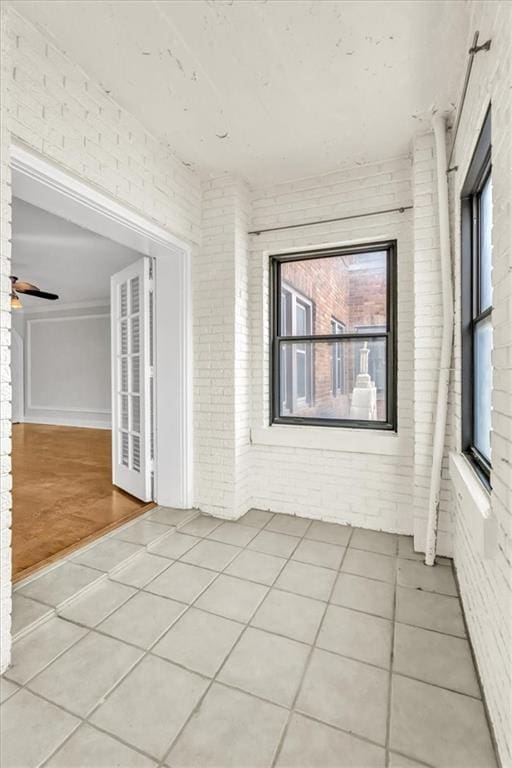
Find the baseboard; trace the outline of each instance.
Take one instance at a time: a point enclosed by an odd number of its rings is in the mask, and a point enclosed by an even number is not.
[[[71,416],[56,416],[49,413],[43,416],[26,415],[21,423],[36,424],[42,424],[58,426],[78,427],[100,429],[111,430],[111,422],[98,419],[82,419]]]

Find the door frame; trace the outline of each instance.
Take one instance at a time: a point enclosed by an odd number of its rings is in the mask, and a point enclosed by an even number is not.
[[[192,506],[192,327],[191,304],[191,256],[192,244],[180,239],[150,220],[118,202],[21,145],[12,142],[10,149],[12,177],[12,194],[30,203],[155,259],[155,401],[154,405],[156,432],[155,471],[155,501],[160,505],[186,509]]]

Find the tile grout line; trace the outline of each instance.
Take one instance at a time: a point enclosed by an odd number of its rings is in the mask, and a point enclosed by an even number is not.
[[[83,639],[91,632],[95,632],[105,637],[112,638],[120,642],[124,642],[128,645],[144,652],[147,652],[160,658],[166,658],[160,656],[157,654],[153,654],[152,649],[161,637],[169,631],[174,624],[179,620],[204,592],[210,586],[216,581],[215,577],[194,599],[193,603],[185,603],[182,601],[175,598],[150,591],[147,587],[155,580],[164,573],[168,571],[174,564],[180,562],[191,567],[203,568],[204,570],[208,570],[218,575],[221,573],[212,569],[182,561],[181,558],[183,557],[195,548],[201,541],[198,541],[188,550],[182,554],[178,560],[175,560],[161,556],[165,560],[170,560],[170,564],[152,579],[142,587],[134,587],[131,585],[127,585],[110,579],[110,573],[106,574],[107,578],[115,583],[117,583],[135,590],[132,594],[127,597],[123,602],[119,604],[103,617],[99,623],[92,627],[88,625],[81,623],[77,620],[71,619],[58,613],[57,608],[55,614],[49,618],[59,618],[62,620],[84,629],[87,630],[85,634],[74,643],[73,643],[55,657],[24,683],[22,685],[27,687],[32,680],[44,671],[59,658]],[[182,603],[185,607],[182,613],[180,613],[153,643],[147,650],[135,644],[110,634],[100,629],[102,623],[104,622],[125,605],[140,592],[156,596],[177,603]],[[241,550],[233,557],[233,559],[225,565],[222,573],[243,582],[248,581],[283,592],[289,594],[297,595],[320,602],[328,602],[320,598],[314,597],[310,595],[303,595],[300,593],[278,587],[275,586],[277,580],[288,562],[302,562],[300,561],[292,560],[293,554],[299,545],[301,540],[305,538],[306,529],[305,533],[300,539],[294,550],[290,555],[288,559],[278,558],[283,560],[283,565],[281,568],[279,573],[274,580],[271,585],[266,584],[248,579],[232,574],[226,574],[225,571],[239,556],[244,551],[257,551],[248,549],[248,546],[257,534],[242,548],[238,548]],[[381,669],[387,669],[371,663],[334,651],[330,651],[329,649],[322,649],[348,659],[352,659]],[[352,608],[349,606],[338,606],[344,608],[347,610],[351,610],[385,620],[390,620],[386,617],[383,617],[378,615]],[[206,608],[202,608],[203,611],[220,617],[221,618],[227,618]],[[448,688],[445,690],[450,690],[456,693],[461,693],[461,695],[467,695],[473,698],[477,698],[468,694]],[[208,538],[209,534],[204,537],[196,537],[203,541],[216,541]],[[407,625],[421,629],[425,629],[425,631],[432,631],[436,632],[438,630],[431,630],[427,628],[417,627],[417,625]],[[287,635],[282,635],[277,632],[270,632],[270,634],[274,634],[289,639]],[[336,572],[338,577],[343,563],[343,558],[339,568]],[[7,677],[5,678],[19,685],[21,684],[17,681],[13,680],[12,678]],[[400,675],[408,678],[421,680],[405,674]],[[447,633],[438,633],[441,634],[447,634],[447,636],[458,637]],[[334,571],[334,569],[326,568],[324,570]],[[427,683],[435,686],[435,683],[428,683],[428,681],[422,681]],[[305,563],[305,565],[313,565],[315,568],[314,564],[309,563]],[[349,549],[348,543],[344,550]],[[331,601],[327,600],[334,605],[338,605]],[[263,631],[268,631],[263,628],[259,628]],[[228,542],[216,542],[222,544]],[[445,686],[439,686],[437,687],[445,688]],[[40,628],[40,625],[34,629]],[[388,582],[379,582],[382,583],[390,583]],[[230,620],[237,621],[236,619],[232,619]],[[212,531],[217,529],[215,527]],[[83,595],[85,598],[86,594]],[[341,547],[341,545],[336,545]],[[335,583],[337,578],[336,576]]]
[[[258,528],[255,526],[247,526],[254,528],[256,532],[252,538],[242,547],[237,547],[239,550],[227,564],[223,567],[222,571],[214,571],[211,569],[181,560],[186,554],[194,549],[200,542],[205,540],[223,544],[228,544],[231,546],[238,546],[233,544],[230,542],[224,542],[209,538],[210,533],[225,522],[236,522],[232,521],[221,520],[217,526],[204,536],[195,536],[200,539],[186,552],[181,555],[179,559],[162,558],[163,559],[170,559],[169,565],[142,587],[130,587],[135,590],[122,604],[117,606],[112,612],[108,614],[101,620],[100,624],[104,621],[111,615],[124,606],[132,597],[141,592],[145,592],[151,594],[155,594],[146,589],[152,581],[170,568],[177,562],[182,562],[193,567],[203,568],[206,570],[212,570],[212,573],[216,573],[215,578],[198,593],[193,602],[189,604],[183,602],[184,610],[173,621],[153,642],[146,650],[123,640],[119,642],[124,642],[132,647],[136,648],[142,652],[141,656],[122,678],[102,697],[102,701],[95,707],[91,711],[87,716],[87,718],[81,718],[78,715],[80,722],[77,728],[80,727],[80,723],[87,723],[93,727],[101,731],[102,730],[101,726],[98,726],[88,723],[88,718],[92,716],[102,704],[106,698],[108,698],[121,683],[143,660],[147,655],[151,655],[169,662],[171,661],[163,657],[159,657],[158,654],[153,653],[154,646],[158,643],[162,636],[166,634],[187,612],[189,608],[193,607],[195,603],[204,592],[218,579],[220,575],[227,575],[244,582],[256,583],[267,588],[264,596],[255,609],[251,616],[245,624],[243,630],[238,639],[231,648],[223,662],[217,671],[214,678],[211,681],[201,700],[202,700],[211,687],[214,681],[221,685],[241,691],[253,697],[273,704],[276,706],[284,706],[277,703],[259,696],[243,689],[244,688],[239,688],[215,679],[220,672],[238,643],[249,626],[255,614],[268,595],[271,589],[276,589],[279,591],[286,592],[292,594],[300,594],[300,593],[284,590],[274,586],[277,580],[288,562],[303,562],[298,560],[292,560],[293,556],[300,544],[302,540],[313,541],[317,541],[313,539],[305,539],[306,535],[313,522],[320,522],[315,520],[310,520],[301,537],[297,537],[292,534],[291,535],[280,531],[269,531],[269,532],[283,535],[292,536],[297,539],[296,545],[290,553],[287,558],[266,552],[262,553],[283,560],[283,564],[279,572],[274,579],[274,580],[270,585],[255,581],[231,574],[226,574],[225,571],[244,551],[255,552],[259,550],[249,549],[249,545],[260,532],[264,531],[274,518],[274,516],[262,527]],[[331,591],[330,597],[328,601],[319,600],[318,598],[314,598],[308,595],[303,596],[320,602],[325,602],[325,608],[313,644],[311,648],[302,679],[299,686],[295,700],[297,699],[301,689],[306,670],[309,664],[309,660],[315,647],[325,616],[326,611],[330,604],[335,605],[331,600],[332,594],[342,567],[345,558],[351,543],[350,541],[354,530],[351,527],[349,539],[344,547],[338,544],[334,545],[345,549],[338,569],[335,572],[336,574]],[[87,631],[82,637],[56,657],[45,667],[37,672],[30,680],[32,680],[39,674],[46,669],[66,652],[92,632],[97,632],[97,634],[101,634],[107,637],[112,637],[98,629],[99,624],[97,627],[89,628],[91,627],[85,627]],[[31,693],[61,709],[76,718],[77,715],[67,710],[49,699],[47,699],[43,696],[32,691],[27,687],[27,688]],[[192,712],[183,727],[173,741],[169,750],[166,754],[167,757],[169,753],[174,746],[181,733],[188,723],[193,713]],[[54,750],[57,752],[76,731],[75,728],[72,733]],[[208,679],[208,677],[194,670],[189,670],[186,666],[181,667],[192,673]],[[327,726],[346,733],[351,733],[329,723],[325,723]],[[279,636],[279,633],[261,628],[256,628],[260,631],[262,631]],[[124,742],[118,737],[106,731],[103,731],[111,737],[124,744]],[[305,563],[306,565],[324,568],[332,571],[336,570],[323,566],[319,566],[313,563]],[[130,744],[127,744],[128,747],[134,749],[142,754],[147,754]],[[174,602],[181,602],[167,596],[159,595],[159,597],[163,597]],[[364,741],[368,741],[363,736],[359,736],[356,734],[351,734],[351,735]],[[115,583],[122,583],[109,578],[113,573],[106,573],[107,578]],[[148,548],[153,542],[147,545],[143,545],[145,549],[150,555],[154,553],[149,552]],[[390,557],[395,557],[396,565],[398,565],[398,556],[387,555]],[[60,616],[61,620],[65,620],[71,623],[77,623]],[[396,600],[396,572],[395,574],[395,602]],[[28,685],[28,680],[27,683],[20,686],[21,689]],[[159,539],[167,537],[167,534],[163,534]],[[123,566],[129,564],[127,563],[120,566],[119,570],[122,570]],[[358,610],[356,609],[352,609],[348,606],[346,606],[347,610]],[[428,681],[421,681],[427,683],[425,684],[436,685],[433,683],[428,683]],[[179,532],[179,528],[175,528],[174,533]],[[221,615],[210,611],[206,611],[215,615]],[[194,521],[187,520],[183,525]],[[331,652],[336,655],[343,656],[343,654],[338,654],[335,652]],[[364,578],[359,573],[354,575]],[[318,543],[323,543],[327,544],[330,542],[324,542],[318,541]],[[293,708],[290,712],[290,719],[293,712]],[[228,619],[239,623],[236,619]],[[182,666],[174,662],[170,662],[178,666]],[[316,718],[310,716],[310,719],[316,720]],[[51,756],[45,759],[45,763],[51,757]],[[13,696],[19,691],[15,691],[12,695]],[[376,666],[383,669],[377,665],[370,665],[368,666]],[[223,616],[221,617],[227,619],[229,617]],[[369,740],[368,740],[369,743],[376,743]],[[367,579],[370,581],[374,581],[374,579]],[[386,554],[384,553],[373,553],[376,554]],[[305,713],[304,717],[309,717]],[[318,720],[318,722],[323,722],[325,721]],[[132,585],[123,585],[127,587]],[[203,611],[208,609],[199,609]],[[376,614],[367,614],[371,616]],[[470,694],[461,694],[465,696]],[[358,549],[357,547],[353,547],[354,549]],[[441,593],[433,593],[437,595]],[[429,630],[433,632],[437,630]],[[344,657],[348,659],[352,657]],[[368,662],[360,662],[364,664]],[[460,693],[459,691],[455,691],[456,693]],[[119,637],[114,639],[119,640]],[[386,617],[379,617],[383,619]],[[457,637],[457,636],[450,635],[450,636]],[[285,731],[288,727],[287,724]],[[20,685],[18,682],[16,685]],[[283,735],[283,741],[284,739],[284,733]],[[275,759],[277,759],[277,753]],[[286,705],[284,708],[287,709]]]
[[[337,571],[337,575],[330,590],[329,600],[325,605],[324,610],[311,645],[297,688],[290,707],[289,715],[283,729],[279,740],[277,744],[271,764],[271,768],[275,768],[277,762],[280,756],[295,710],[296,705],[301,693],[303,684],[307,674],[310,664],[325,618],[334,590],[346,556],[349,549],[350,543],[354,532],[354,528],[351,528],[345,549]]]
[[[162,636],[172,628],[187,612],[194,604],[199,597],[222,575],[223,571],[218,571],[220,572],[216,572],[216,577],[199,593],[191,604],[183,604],[186,606],[184,611],[178,615],[175,619],[167,628],[146,650],[140,649],[136,646],[130,646],[133,647],[137,647],[138,650],[142,650],[141,656],[137,659],[135,663],[129,668],[125,674],[123,674],[109,690],[103,694],[100,700],[91,710],[85,717],[80,717],[80,723],[66,739],[58,745],[56,749],[42,762],[39,768],[43,768],[44,764],[46,764],[51,757],[57,753],[72,736],[80,726],[80,725],[85,724],[90,725],[88,726],[97,728],[111,737],[116,738],[124,744],[126,743],[120,739],[116,736],[108,731],[101,728],[90,722],[90,719],[95,713],[108,699],[115,691],[134,670],[150,655],[154,657],[163,660],[167,663],[173,663],[168,660],[151,653],[153,647],[158,643]],[[135,747],[136,750],[142,754],[143,754],[158,764],[161,762],[157,757],[141,751],[141,750]],[[200,542],[206,539],[199,537],[199,539],[187,552],[183,553],[183,555],[192,550],[196,546],[198,546]],[[223,570],[229,566],[233,560],[241,553],[238,553],[225,565]],[[72,714],[75,718],[77,715],[70,712],[60,705],[56,705],[61,709],[62,709],[69,714]],[[143,588],[139,588],[132,596],[133,598],[137,594],[143,591]],[[48,701],[50,703],[55,703],[39,694],[36,694],[41,698]],[[175,562],[179,562],[179,560],[172,560],[169,566],[169,569]],[[207,678],[199,673],[195,672],[191,672],[198,676]],[[115,610],[102,620],[102,621],[107,619],[111,615],[115,612]],[[31,692],[30,693],[34,694],[37,693],[28,688],[26,689]],[[135,745],[126,744],[126,745],[133,749]],[[205,693],[210,689],[211,683],[207,687]],[[56,659],[55,659],[44,669],[47,669]],[[191,714],[186,722],[187,722],[195,710],[195,707]],[[227,655],[226,660],[230,656],[231,650]],[[97,631],[94,629],[90,629],[90,632]],[[166,752],[163,759],[164,761],[167,755]],[[176,528],[174,532],[175,534],[178,529]],[[104,636],[104,633],[100,633]],[[38,676],[36,675],[32,679]],[[255,611],[258,609],[256,607]]]
[[[399,559],[398,555],[399,547],[399,541],[397,538],[397,554],[395,567],[394,586],[394,593],[392,615],[391,642],[389,665],[387,701],[386,718],[385,762],[386,768],[388,768],[390,761],[391,716],[392,692],[392,686],[395,649],[396,612],[397,598],[398,575]]]
[[[205,698],[215,682],[221,683],[217,679],[234,650],[238,645],[249,627],[254,616],[268,595],[272,587],[270,586],[264,596],[260,601],[250,616],[236,641],[227,654],[212,678],[210,683],[175,737],[172,741],[160,762],[160,767],[164,768],[165,762],[170,755],[182,734],[195,714],[199,711]],[[311,520],[306,527],[302,535],[297,541],[296,545],[290,553],[286,561],[288,562],[311,526]],[[273,518],[272,517],[260,531],[266,528]],[[247,550],[249,543],[248,541],[243,550]],[[285,566],[284,564],[281,573]]]

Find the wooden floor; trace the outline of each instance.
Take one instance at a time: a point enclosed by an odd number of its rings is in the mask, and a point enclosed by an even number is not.
[[[18,580],[34,570],[58,558],[151,507],[118,489],[111,482],[111,431],[107,430],[30,424],[14,424],[13,429],[13,505],[12,526],[13,548],[13,579]]]

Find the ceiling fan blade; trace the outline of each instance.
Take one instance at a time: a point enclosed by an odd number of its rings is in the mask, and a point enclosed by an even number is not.
[[[60,297],[56,294],[45,292],[38,289],[34,290],[24,290],[20,292],[23,294],[45,299],[52,300],[56,300]]]
[[[29,290],[39,291],[40,289],[36,286],[30,283],[22,281],[16,281],[12,284],[15,290],[23,293]]]

